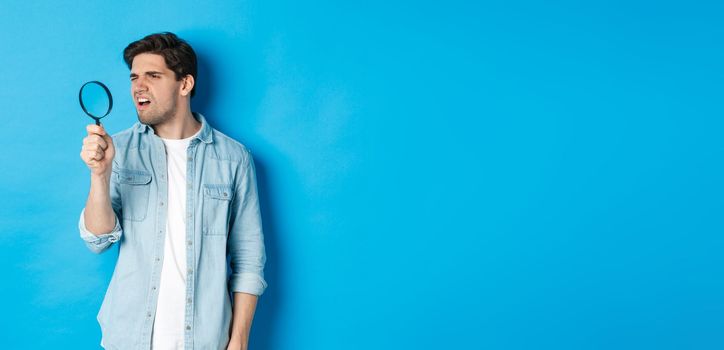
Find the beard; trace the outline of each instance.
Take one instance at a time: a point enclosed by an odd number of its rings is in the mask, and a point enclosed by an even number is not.
[[[141,112],[137,111],[138,120],[142,123],[150,126],[154,126],[165,123],[173,118],[177,110],[176,103],[172,103],[169,109],[160,111],[152,109],[144,111],[142,115]]]

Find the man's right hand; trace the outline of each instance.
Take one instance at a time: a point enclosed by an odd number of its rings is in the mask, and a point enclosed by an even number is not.
[[[80,154],[81,159],[84,161],[91,171],[92,175],[108,177],[112,169],[112,162],[115,155],[115,150],[112,139],[106,132],[103,126],[99,126],[94,124],[90,124],[86,127],[88,134],[83,140],[83,145]]]

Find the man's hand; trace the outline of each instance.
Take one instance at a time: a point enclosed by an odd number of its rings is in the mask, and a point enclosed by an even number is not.
[[[102,126],[98,126],[94,124],[90,124],[86,127],[88,134],[83,140],[83,145],[80,154],[81,159],[84,161],[91,171],[92,175],[108,177],[112,167],[112,162],[115,155],[115,150],[112,139],[106,132]]]
[[[248,348],[248,343],[245,341],[238,340],[234,339],[232,339],[227,346],[227,350],[247,350]]]

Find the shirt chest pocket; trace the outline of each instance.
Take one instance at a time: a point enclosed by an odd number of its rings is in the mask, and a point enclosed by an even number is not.
[[[230,217],[230,211],[233,194],[233,186],[226,184],[203,184],[203,234],[210,236],[225,236],[228,231],[228,225]]]
[[[120,169],[117,173],[122,206],[122,215],[124,219],[135,221],[141,221],[145,219],[148,211],[150,187],[150,183],[152,178],[150,173],[140,170]]]

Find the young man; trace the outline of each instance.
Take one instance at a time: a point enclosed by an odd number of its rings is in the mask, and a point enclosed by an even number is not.
[[[139,121],[130,128],[110,137],[102,126],[88,125],[80,156],[91,171],[90,193],[79,220],[80,235],[92,252],[101,253],[115,243],[119,244],[119,254],[115,269],[97,318],[103,334],[101,344],[106,349],[246,349],[251,325],[258,297],[266,288],[263,272],[266,259],[253,159],[245,146],[212,128],[201,114],[191,112],[190,101],[194,94],[197,69],[195,52],[187,43],[170,32],[150,35],[129,45],[124,51],[124,59],[130,69],[131,91]]]

